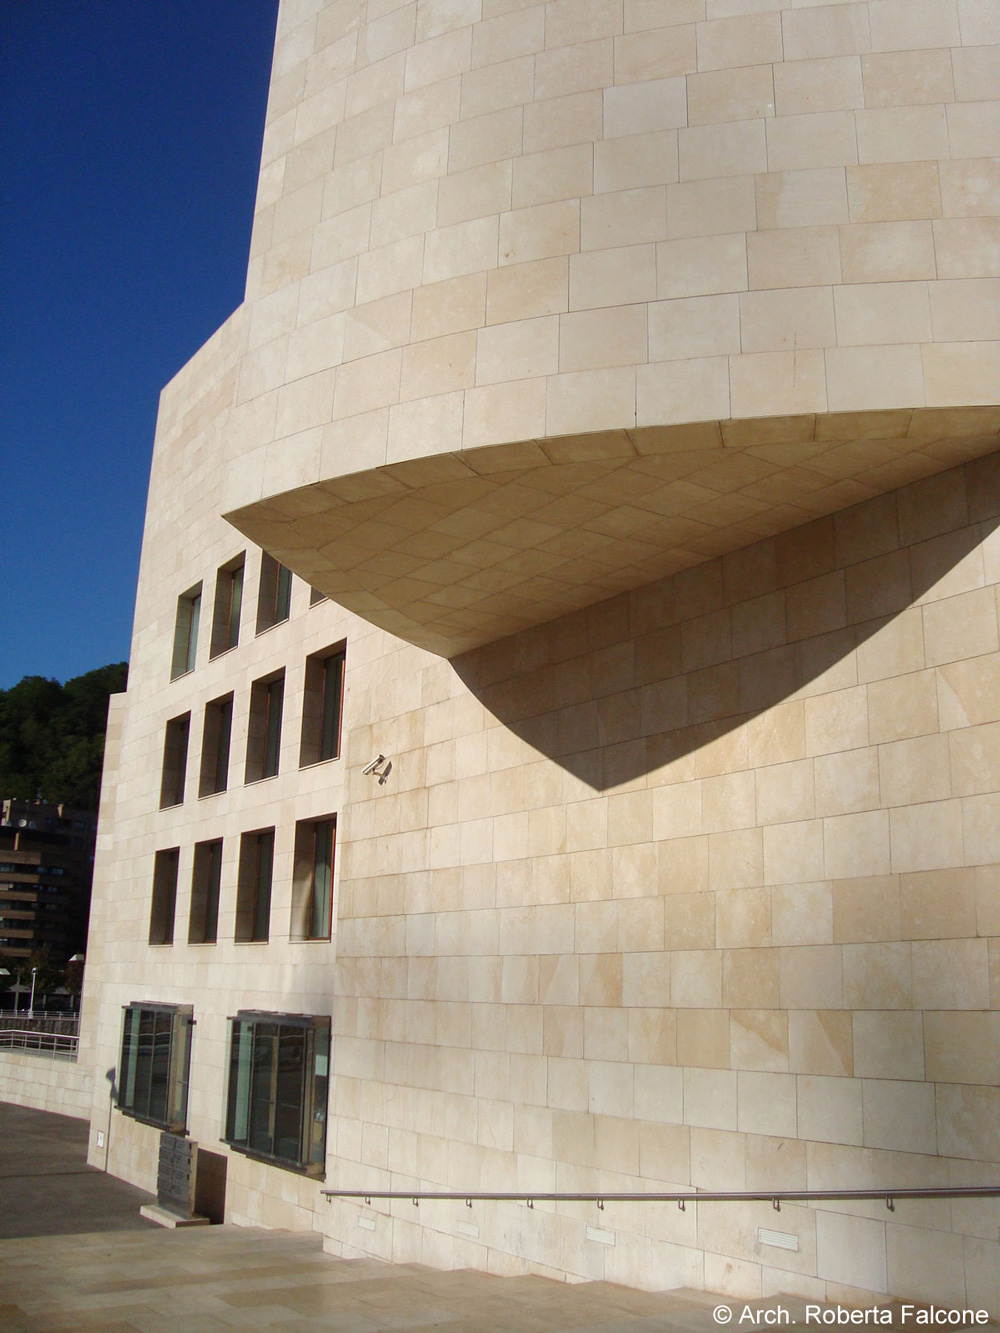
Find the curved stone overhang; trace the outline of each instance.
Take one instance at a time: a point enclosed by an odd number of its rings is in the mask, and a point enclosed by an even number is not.
[[[1000,448],[1000,407],[986,406],[770,417],[598,432],[441,453],[331,478],[261,499],[224,515],[235,527],[331,599],[391,634],[447,658],[582,608]]]

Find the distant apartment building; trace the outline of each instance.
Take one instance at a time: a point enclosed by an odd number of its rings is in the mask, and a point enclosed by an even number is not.
[[[36,800],[3,799],[0,803],[0,965],[26,960],[33,952],[47,948],[55,965],[63,963],[85,947],[93,871],[97,818],[93,812],[76,810],[65,805]]]
[[[549,0],[282,0],[245,300],[160,397],[127,692],[112,705],[83,1010],[95,1073],[92,1161],[150,1189],[162,1131],[181,1133],[226,1159],[229,1221],[321,1230],[332,1253],[753,1295],[786,1290],[829,1300],[881,1293],[1000,1310],[996,1200],[845,1200],[838,1190],[971,1187],[1000,1179],[1000,227],[998,9],[988,0]],[[757,1192],[762,1198],[675,1205],[473,1202],[464,1193],[673,1192]],[[327,1200],[322,1189],[456,1191],[458,1202]]]

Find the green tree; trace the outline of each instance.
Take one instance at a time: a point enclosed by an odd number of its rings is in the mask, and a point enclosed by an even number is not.
[[[109,695],[124,690],[127,680],[127,663],[104,666],[68,681],[64,684],[38,676],[27,676],[9,690],[0,691],[0,796],[27,799],[41,798],[87,809],[96,809],[99,796]]]
[[[35,974],[35,1003],[38,1008],[44,996],[61,984],[63,972],[55,963],[47,946],[35,950],[25,959],[8,960],[8,969],[12,975],[10,984],[18,983],[24,988],[21,994],[21,1007],[26,1008],[29,1002],[31,983],[33,970]]]

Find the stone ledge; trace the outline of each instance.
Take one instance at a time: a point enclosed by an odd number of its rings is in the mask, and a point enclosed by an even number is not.
[[[155,1204],[145,1204],[140,1207],[140,1216],[155,1223],[160,1226],[171,1229],[206,1226],[210,1225],[210,1218],[199,1215],[187,1217],[174,1213]]]
[[[798,415],[597,432],[442,453],[332,478],[263,498],[225,515],[229,522],[314,587],[376,626],[447,659],[591,605],[984,455],[1000,448],[1000,407],[969,407]]]

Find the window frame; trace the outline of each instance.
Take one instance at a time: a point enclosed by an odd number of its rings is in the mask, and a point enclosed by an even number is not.
[[[177,602],[170,679],[174,680],[195,670],[203,589],[203,585],[200,581],[179,596]]]
[[[227,791],[231,756],[232,729],[234,706],[234,694],[231,690],[228,694],[210,701],[205,705],[199,785],[199,799]]]
[[[309,942],[329,942],[333,936],[334,913],[333,909],[336,863],[337,815],[332,814],[296,822],[293,870],[291,939]],[[322,885],[322,900],[317,896],[317,881],[318,855],[322,849],[326,852],[325,881]],[[321,848],[320,837],[328,841],[328,847]],[[324,912],[316,911],[321,900],[324,906]]]
[[[177,890],[179,874],[179,847],[156,850],[154,857],[154,863],[148,941],[149,946],[163,946],[172,945],[174,941]]]
[[[185,798],[187,761],[189,753],[191,712],[189,711],[168,720],[165,727],[159,806],[160,810],[174,808],[183,804]]]
[[[281,670],[253,682],[251,689],[244,782],[249,784],[277,776],[280,769],[281,737],[283,723],[285,671]]]
[[[193,1007],[145,1001],[134,1001],[122,1007],[123,1012],[118,1064],[115,1102],[119,1111],[133,1119],[175,1133],[185,1133],[190,1075],[191,1033],[194,1024]],[[137,1084],[142,1074],[146,1087],[139,1090],[143,1095],[137,1108]],[[152,1036],[152,1047],[145,1053],[141,1044]],[[158,1093],[157,1104],[153,1104],[154,1086]]]
[[[300,768],[341,758],[346,674],[346,643],[342,642],[308,656],[306,660],[299,761]]]
[[[241,837],[234,939],[236,943],[268,943],[273,887],[275,839],[275,827],[245,832]]]
[[[255,634],[259,635],[290,618],[292,572],[267,552],[263,550],[261,561]]]
[[[238,646],[245,579],[246,551],[217,570],[211,641],[209,657],[212,660]]]
[[[220,838],[195,843],[192,873],[192,883],[188,925],[188,944],[216,944],[218,940],[218,922],[223,862],[224,840]]]
[[[274,1013],[242,1010],[229,1017],[227,1084],[222,1140],[234,1150],[254,1159],[317,1179],[325,1175],[327,1108],[329,1090],[330,1016]],[[284,1111],[285,1143],[295,1151],[282,1153],[279,1123]],[[295,1069],[288,1057],[295,1053],[297,1043],[302,1054]],[[297,1120],[297,1134],[287,1134],[292,1119]],[[289,1092],[298,1092],[297,1105],[288,1100]],[[267,1098],[260,1095],[263,1084],[267,1085]],[[283,1074],[284,1087],[278,1087]]]

